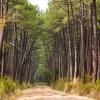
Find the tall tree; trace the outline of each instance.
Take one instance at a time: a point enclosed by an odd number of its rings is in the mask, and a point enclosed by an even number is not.
[[[96,0],[92,0],[92,17],[93,31],[93,45],[92,49],[94,50],[92,50],[93,56],[93,82],[95,82],[97,78],[98,62],[98,44],[97,35],[98,37],[97,32],[97,18],[96,5]]]

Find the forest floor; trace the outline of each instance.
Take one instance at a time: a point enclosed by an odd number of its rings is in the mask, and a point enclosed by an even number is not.
[[[16,98],[16,100],[94,100],[87,97],[72,95],[67,95],[66,93],[51,89],[50,87],[46,86],[35,86],[34,88],[26,89],[22,91],[20,92],[22,92],[22,96]]]

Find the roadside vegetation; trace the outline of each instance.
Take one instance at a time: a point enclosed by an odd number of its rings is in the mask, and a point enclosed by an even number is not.
[[[94,98],[96,100],[100,100],[100,80],[98,80],[94,83],[91,82],[91,79],[90,81],[88,76],[88,80],[87,78],[85,82],[84,82],[80,79],[78,78],[73,81],[69,81],[65,79],[61,79],[57,81],[53,84],[52,83],[52,88],[54,88],[54,89],[66,92],[68,94],[74,95],[87,96]]]
[[[13,80],[9,77],[3,77],[1,78],[0,79],[0,100],[11,100],[15,99],[16,96],[18,96],[22,95],[21,92],[24,88],[25,89],[30,88],[34,86],[34,84],[27,83],[23,82],[22,84],[18,84],[17,82]]]

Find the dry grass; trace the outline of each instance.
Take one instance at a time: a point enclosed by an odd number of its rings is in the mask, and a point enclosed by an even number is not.
[[[60,90],[64,91],[68,94],[74,95],[87,96],[94,98],[97,100],[100,100],[100,80],[98,80],[94,85],[93,83],[88,81],[84,83],[82,81],[82,79],[81,81],[78,77],[78,79],[76,79],[72,82],[68,82],[64,80],[63,79],[56,82],[55,83],[53,86],[54,89]]]

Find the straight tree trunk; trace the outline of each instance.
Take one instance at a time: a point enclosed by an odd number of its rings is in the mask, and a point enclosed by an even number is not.
[[[93,13],[92,17],[93,31],[93,45],[92,49],[93,59],[93,83],[96,82],[97,77],[98,63],[98,46],[97,33],[97,29],[96,31],[97,25],[97,21],[96,8],[96,0],[92,0],[92,12],[93,10],[92,14]]]
[[[84,70],[85,65],[85,61],[84,54],[85,56],[84,52],[85,48],[84,47],[84,18],[83,20],[84,12],[84,3],[80,0],[80,10],[81,14],[80,18],[81,16],[80,20],[81,34],[81,41],[80,46],[81,44],[80,53],[80,66],[81,78],[83,78],[84,80],[85,74],[85,68]]]

